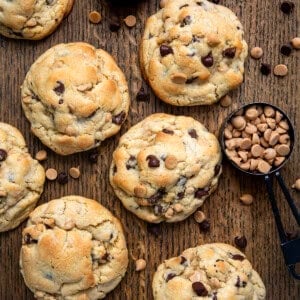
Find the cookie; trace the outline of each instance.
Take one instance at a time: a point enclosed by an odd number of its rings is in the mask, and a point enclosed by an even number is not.
[[[248,48],[244,38],[243,27],[234,13],[223,6],[214,4],[205,0],[167,0],[162,9],[148,19],[146,25],[140,48],[140,63],[143,75],[159,98],[170,104],[179,106],[208,105],[215,103],[223,96],[243,82],[244,62],[247,55]]]
[[[128,254],[121,224],[110,212],[96,201],[77,196],[67,196],[49,202],[38,207],[31,213],[26,227],[23,231],[22,247],[20,257],[20,268],[26,284],[37,299],[101,299],[118,285],[125,274],[128,263]]]
[[[39,40],[44,38],[54,32],[64,18],[68,15],[72,8],[74,0],[28,0],[24,1],[18,0],[10,1],[4,0],[0,0],[0,34],[10,38],[34,40]]]
[[[215,243],[211,244],[207,244],[185,250],[181,255],[164,261],[158,268],[154,275],[152,288],[155,300],[178,300],[201,299],[223,300],[228,299],[253,299],[261,300],[265,299],[266,295],[265,287],[259,275],[252,267],[251,263],[246,259],[245,255],[235,248],[229,245],[220,243]]]
[[[0,0],[0,34],[10,38],[34,40],[40,40],[51,34],[60,24],[64,17],[66,17],[72,8],[74,0],[19,0],[10,1],[4,0]]]
[[[221,155],[220,146],[215,136],[207,131],[202,124],[190,117],[161,114],[153,114],[134,126],[120,138],[119,144],[113,155],[113,159],[110,170],[110,182],[117,196],[126,208],[141,218],[149,222],[158,223],[163,221],[170,222],[181,221],[193,213],[216,188],[221,171]]]
[[[127,116],[130,102],[127,83],[124,75],[110,55],[106,52],[91,45],[78,42],[79,43],[60,44],[51,48],[39,57],[29,70],[22,86],[22,104],[26,117],[31,123],[32,132],[47,146],[57,153],[63,155],[67,155],[77,152],[84,151],[99,146],[103,140],[117,133]]]
[[[28,217],[29,213],[33,210],[43,191],[43,187],[45,179],[45,173],[43,167],[39,164],[37,160],[33,159],[29,153],[26,147],[25,141],[21,133],[14,127],[8,124],[0,122],[0,232],[8,231],[16,227],[24,220]]]

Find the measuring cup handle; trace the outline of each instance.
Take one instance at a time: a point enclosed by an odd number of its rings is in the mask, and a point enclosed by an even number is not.
[[[299,227],[300,225],[300,215],[298,210],[293,199],[292,198],[287,187],[286,186],[282,177],[279,171],[275,173],[275,175],[278,181],[283,193],[284,194],[287,201],[290,207],[298,225]]]

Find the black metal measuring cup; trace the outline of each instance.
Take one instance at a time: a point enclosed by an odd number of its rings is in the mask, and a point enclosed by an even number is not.
[[[263,178],[267,188],[269,199],[271,205],[280,239],[281,247],[286,264],[291,275],[296,279],[300,280],[300,273],[297,272],[295,264],[300,263],[300,238],[293,240],[289,240],[286,234],[282,223],[273,188],[273,177],[276,178],[295,218],[299,227],[300,225],[300,214],[288,190],[280,173],[280,169],[286,164],[290,157],[294,146],[294,128],[288,116],[279,108],[268,103],[255,102],[243,106],[229,115],[226,119],[221,129],[220,136],[221,147],[225,156],[235,168],[246,174]],[[260,173],[261,172],[247,171],[242,169],[226,155],[225,148],[226,150],[224,131],[231,119],[237,115],[239,115],[248,108],[255,105],[263,107],[265,106],[269,106],[282,114],[284,119],[288,122],[289,128],[288,133],[290,137],[290,152],[281,165],[274,167],[266,174]]]

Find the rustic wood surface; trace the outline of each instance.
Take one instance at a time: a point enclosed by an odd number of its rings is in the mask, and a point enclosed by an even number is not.
[[[299,162],[300,148],[299,137],[300,119],[299,98],[300,66],[299,62],[300,52],[293,51],[291,57],[285,57],[279,53],[280,45],[287,42],[299,33],[300,11],[300,1],[294,0],[296,7],[291,15],[284,15],[279,8],[280,0],[221,0],[220,2],[231,9],[240,17],[245,28],[246,39],[250,47],[258,45],[264,49],[264,58],[259,62],[249,58],[246,64],[245,83],[237,90],[231,93],[233,105],[225,110],[217,104],[209,107],[176,108],[165,104],[157,99],[141,78],[138,65],[138,46],[146,18],[159,8],[159,0],[140,1],[136,4],[121,7],[111,6],[108,2],[93,0],[77,0],[71,13],[54,34],[42,41],[34,42],[8,39],[1,37],[0,42],[0,120],[18,127],[25,136],[31,154],[45,148],[30,132],[30,127],[22,112],[20,102],[20,86],[30,66],[38,56],[52,46],[61,42],[84,41],[105,49],[113,55],[126,75],[130,87],[132,102],[128,119],[118,135],[104,142],[100,148],[99,164],[90,164],[87,153],[82,153],[66,157],[61,157],[49,151],[49,158],[44,164],[45,168],[53,167],[60,171],[66,171],[73,166],[80,166],[82,174],[79,180],[71,180],[64,187],[55,182],[47,182],[39,204],[69,194],[77,194],[96,199],[113,212],[122,222],[125,229],[130,257],[130,261],[127,273],[119,286],[108,295],[107,299],[152,299],[151,283],[153,274],[157,266],[166,258],[178,255],[186,248],[209,242],[224,242],[233,244],[233,240],[236,235],[246,235],[248,243],[245,253],[256,269],[261,275],[267,289],[267,299],[276,300],[300,299],[299,285],[289,276],[280,250],[278,237],[263,181],[261,179],[244,176],[224,162],[224,169],[218,189],[203,205],[203,210],[211,221],[211,232],[204,234],[200,233],[199,227],[192,217],[177,224],[161,224],[161,235],[156,237],[148,232],[146,223],[125,210],[116,198],[108,182],[108,173],[113,151],[121,135],[131,126],[154,112],[162,112],[192,116],[203,123],[213,132],[217,134],[222,122],[228,113],[243,104],[258,100],[272,103],[279,106],[288,113],[296,129],[296,140],[293,155],[282,171],[289,188],[300,173]],[[21,276],[18,263],[23,225],[7,233],[2,233],[0,239],[0,300],[33,299],[33,295],[26,287]],[[124,24],[117,33],[109,32],[109,19],[116,14],[123,18],[130,14],[137,15],[137,26],[129,30]],[[269,63],[273,66],[278,63],[286,63],[289,68],[289,75],[284,78],[278,78],[273,75],[262,76],[258,70],[261,62]],[[277,186],[275,191],[278,198],[283,220],[288,231],[297,227]],[[134,97],[142,84],[152,95],[149,103],[137,103]],[[252,193],[255,197],[255,203],[249,207],[242,206],[238,200],[241,193]],[[99,10],[104,18],[97,26],[88,22],[88,13],[93,10]],[[134,257],[144,257],[147,262],[147,269],[141,273],[135,272]],[[299,194],[292,190],[292,194],[299,204]]]

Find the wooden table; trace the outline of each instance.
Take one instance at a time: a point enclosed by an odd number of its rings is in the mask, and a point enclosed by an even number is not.
[[[113,151],[121,135],[131,126],[154,112],[190,115],[203,123],[217,135],[222,122],[228,113],[243,104],[256,100],[269,102],[279,106],[288,113],[297,130],[300,126],[299,92],[300,68],[299,60],[300,52],[293,51],[291,57],[285,57],[279,53],[280,46],[299,34],[300,10],[300,1],[294,0],[296,7],[291,15],[284,15],[279,8],[280,0],[221,0],[220,2],[231,9],[238,15],[245,27],[246,39],[250,48],[257,45],[264,49],[264,56],[260,62],[249,58],[246,64],[245,83],[237,90],[231,93],[233,105],[225,110],[217,104],[209,107],[173,107],[158,100],[142,80],[138,64],[138,47],[146,18],[158,9],[159,0],[142,1],[138,4],[121,8],[110,7],[106,1],[88,0],[77,0],[72,12],[55,33],[46,39],[38,42],[18,41],[4,38],[0,38],[0,120],[18,127],[24,134],[32,155],[45,147],[30,132],[30,127],[22,112],[20,102],[20,87],[27,71],[36,58],[53,45],[64,42],[84,41],[105,49],[113,55],[128,79],[132,100],[129,116],[120,133],[102,144],[98,164],[90,164],[87,153],[82,153],[62,158],[49,150],[49,158],[44,164],[45,168],[53,167],[60,171],[66,171],[73,166],[80,166],[82,174],[79,180],[71,180],[64,187],[55,182],[47,182],[39,204],[64,195],[77,194],[96,199],[121,219],[125,229],[130,257],[130,262],[126,276],[118,287],[106,299],[152,299],[151,283],[153,274],[157,266],[166,258],[178,255],[185,249],[203,243],[218,242],[233,243],[234,236],[245,235],[249,241],[245,253],[261,276],[267,287],[267,299],[276,300],[300,299],[299,285],[289,276],[280,250],[278,237],[263,181],[242,175],[225,162],[218,190],[204,203],[203,210],[211,221],[211,231],[206,234],[200,233],[199,227],[192,217],[177,224],[161,224],[161,235],[156,237],[147,231],[147,224],[125,210],[114,194],[108,180],[108,173]],[[18,263],[23,225],[10,232],[0,234],[0,300],[33,299],[32,293],[25,286],[20,272]],[[282,172],[289,187],[300,173],[299,163],[300,147],[298,130],[293,156]],[[117,34],[109,31],[109,19],[116,14],[123,18],[130,14],[137,15],[137,26],[129,30],[124,24]],[[286,63],[289,68],[289,75],[284,78],[278,78],[273,75],[265,76],[260,74],[259,67],[261,62],[269,63],[273,66],[279,63]],[[287,205],[277,186],[276,191],[283,220],[288,231],[296,228]],[[152,95],[149,103],[138,103],[134,97],[142,84]],[[96,26],[88,22],[88,13],[93,10],[101,11],[104,20]],[[256,197],[253,205],[249,207],[240,205],[239,196],[244,193],[251,193]],[[147,269],[141,273],[136,272],[133,257],[144,257],[147,262]],[[292,195],[299,201],[299,194],[292,190]]]

